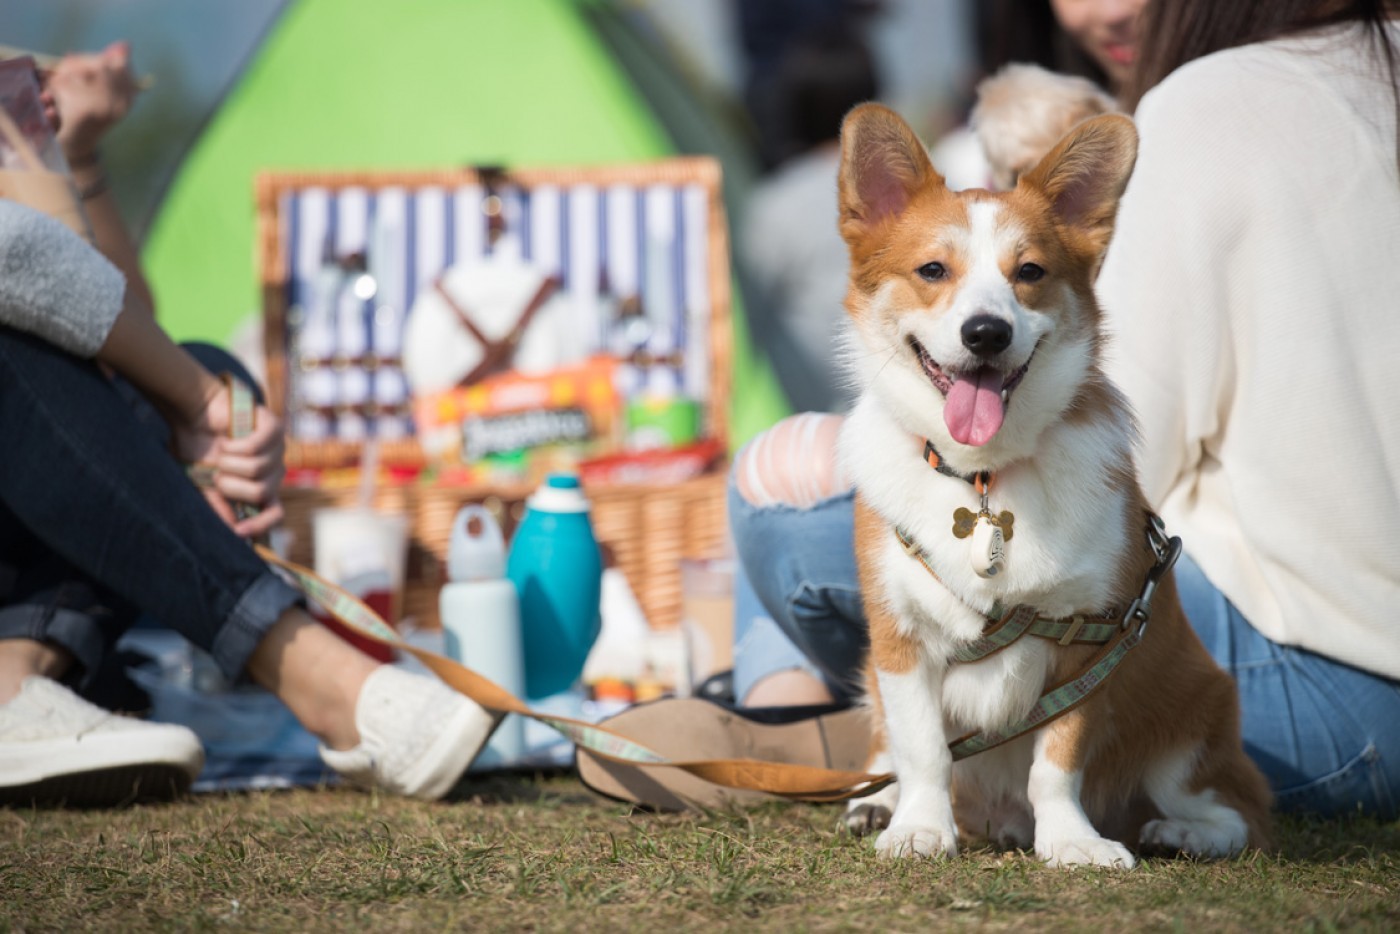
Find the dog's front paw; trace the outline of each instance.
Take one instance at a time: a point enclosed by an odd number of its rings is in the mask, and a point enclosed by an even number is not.
[[[1143,826],[1139,839],[1144,847],[1182,853],[1194,857],[1220,858],[1232,856],[1242,851],[1248,841],[1248,830],[1243,821],[1235,812],[1229,811],[1234,820],[1203,820],[1160,819],[1151,821]]]
[[[1099,837],[1087,837],[1067,840],[1036,840],[1036,853],[1052,867],[1065,867],[1087,865],[1126,869],[1134,868],[1135,860],[1127,848],[1118,842]]]
[[[952,857],[957,855],[957,832],[951,828],[892,826],[880,833],[875,842],[876,853],[887,858],[901,858],[914,856],[927,857]]]

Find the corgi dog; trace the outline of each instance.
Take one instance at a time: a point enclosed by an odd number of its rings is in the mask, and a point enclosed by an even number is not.
[[[894,771],[898,782],[851,807],[845,822],[856,831],[880,830],[875,849],[888,856],[952,856],[962,836],[983,836],[1000,846],[1030,848],[1052,865],[1134,866],[1133,848],[1222,858],[1266,843],[1271,799],[1266,780],[1242,750],[1236,685],[1208,655],[1182,613],[1170,571],[1174,543],[1161,534],[1137,482],[1133,457],[1135,427],[1129,406],[1100,370],[1100,313],[1092,287],[1136,156],[1137,134],[1130,118],[1107,114],[1077,125],[1007,193],[949,192],[909,125],[885,106],[864,103],[846,116],[841,135],[838,224],[850,250],[850,364],[860,395],[839,437],[840,458],[856,489],[855,545],[870,640],[866,681],[880,736],[870,772]],[[1024,636],[984,655],[985,642],[1036,619]],[[988,735],[985,752],[959,756]]]

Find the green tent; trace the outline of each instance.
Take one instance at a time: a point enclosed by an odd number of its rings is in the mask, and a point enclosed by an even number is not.
[[[627,26],[611,4],[586,0],[350,0],[293,0],[282,13],[180,168],[147,237],[144,258],[164,322],[176,338],[225,341],[260,308],[253,258],[253,178],[266,169],[416,168],[476,164],[537,165],[635,161],[675,154],[681,144],[696,152],[700,109],[635,41],[619,50]],[[735,446],[785,413],[786,404],[770,373],[750,350],[736,292],[735,408],[730,421]],[[720,154],[728,173],[744,175],[732,147]],[[716,148],[725,150],[724,135],[718,133]]]

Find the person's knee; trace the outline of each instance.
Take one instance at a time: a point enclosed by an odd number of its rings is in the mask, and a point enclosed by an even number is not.
[[[784,419],[746,445],[737,457],[734,470],[735,487],[745,501],[756,506],[785,505],[804,508],[849,489],[850,485],[840,468],[837,456],[837,442],[843,418],[823,413],[804,413]]]

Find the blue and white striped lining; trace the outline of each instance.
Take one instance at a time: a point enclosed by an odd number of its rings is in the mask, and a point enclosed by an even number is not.
[[[676,378],[683,394],[703,403],[710,393],[709,193],[702,185],[501,186],[505,231],[489,246],[482,187],[304,188],[284,195],[280,207],[288,256],[288,405],[291,437],[306,440],[400,437],[414,430],[407,414],[367,417],[343,408],[371,402],[394,407],[407,401],[408,388],[400,367],[390,364],[370,369],[343,363],[368,356],[392,360],[399,358],[406,319],[419,292],[455,263],[509,250],[547,273],[559,276],[578,316],[576,334],[591,352],[609,348],[608,322],[596,320],[601,272],[605,267],[609,292],[618,299],[639,296],[653,327],[646,351],[659,355],[678,353],[682,362]],[[347,279],[337,283],[326,270],[327,243],[337,257],[364,251],[379,288],[372,300],[356,299]],[[341,361],[341,365],[301,367],[300,361]],[[325,406],[337,410],[335,417],[323,414]]]

